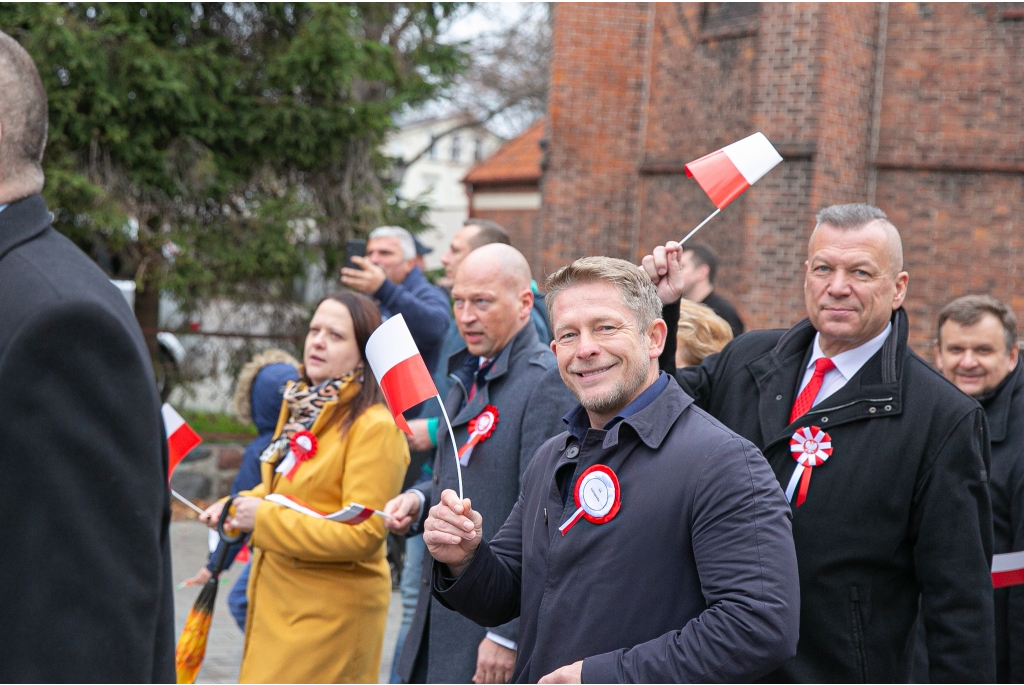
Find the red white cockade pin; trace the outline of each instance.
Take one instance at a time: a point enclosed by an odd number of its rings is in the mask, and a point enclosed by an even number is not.
[[[831,437],[816,425],[798,429],[791,438],[790,447],[793,458],[797,461],[797,465],[790,480],[785,492],[788,501],[793,501],[793,494],[799,481],[799,490],[794,506],[800,507],[805,501],[813,468],[822,465],[833,453]]]
[[[306,461],[314,457],[317,451],[318,445],[316,436],[308,430],[302,430],[295,433],[290,440],[289,445],[291,454],[294,458],[294,463],[284,476],[290,481],[293,480],[300,465]]]
[[[616,475],[608,466],[597,464],[586,469],[576,482],[575,492],[576,512],[558,528],[563,536],[582,518],[599,525],[606,523],[614,518],[621,506],[620,486]]]
[[[490,437],[498,423],[499,415],[498,409],[492,405],[487,405],[480,414],[469,421],[468,428],[470,434],[468,442],[459,450],[458,456],[461,466],[467,466],[473,449],[476,445]]]

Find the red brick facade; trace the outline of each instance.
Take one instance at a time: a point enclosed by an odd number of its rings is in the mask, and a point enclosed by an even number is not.
[[[540,269],[544,274],[583,254],[607,254],[636,260],[659,242],[682,236],[715,208],[683,170],[683,164],[760,129],[774,142],[786,160],[698,234],[722,257],[718,289],[734,301],[751,328],[787,327],[803,316],[802,268],[815,211],[832,203],[872,201],[886,211],[903,234],[911,288],[907,301],[916,349],[926,351],[938,309],[951,298],[967,293],[990,292],[1024,314],[1024,116],[1024,21],[1017,5],[917,3],[889,4],[556,4],[554,11],[554,40],[547,134],[550,149],[542,189]]]

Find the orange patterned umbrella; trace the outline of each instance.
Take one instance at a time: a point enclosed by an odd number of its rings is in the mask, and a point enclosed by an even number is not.
[[[225,533],[224,525],[234,498],[226,502],[218,522],[218,532],[223,542],[213,568],[213,573],[202,589],[186,619],[185,624],[177,645],[175,659],[176,664],[177,684],[190,684],[194,683],[203,663],[218,587],[220,574],[226,561],[228,546],[238,542],[246,535],[243,531],[234,536],[229,536]]]

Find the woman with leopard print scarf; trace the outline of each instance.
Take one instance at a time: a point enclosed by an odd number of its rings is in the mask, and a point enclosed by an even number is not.
[[[365,342],[381,322],[378,308],[368,297],[345,291],[324,300],[316,309],[305,341],[301,379],[286,386],[275,439],[262,455],[262,484],[235,500],[231,527],[251,532],[253,551],[241,682],[376,682],[391,589],[389,568],[385,555],[386,530],[378,516],[352,526],[312,517],[262,499],[270,492],[291,496],[322,512],[336,511],[354,502],[378,509],[399,492],[410,457],[405,436],[395,425],[365,359]],[[223,504],[217,503],[203,517],[215,525]]]

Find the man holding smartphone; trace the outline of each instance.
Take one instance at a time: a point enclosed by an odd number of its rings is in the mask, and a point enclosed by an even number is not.
[[[417,255],[416,245],[412,235],[405,229],[394,226],[383,226],[375,229],[369,235],[365,257],[350,255],[350,261],[358,267],[341,269],[341,281],[346,286],[375,298],[385,317],[403,315],[428,369],[436,367],[451,317],[448,298],[443,290],[431,284],[416,263]]]

